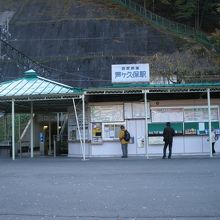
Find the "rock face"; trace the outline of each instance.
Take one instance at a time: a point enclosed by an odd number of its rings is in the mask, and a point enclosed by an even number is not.
[[[169,56],[183,49],[188,43],[169,34],[160,31],[154,28],[150,25],[139,20],[129,13],[117,5],[113,5],[110,0],[29,0],[15,1],[0,0],[1,12],[10,11],[13,15],[9,22],[9,31],[11,35],[8,42],[24,54],[33,59],[48,67],[50,73],[46,75],[42,71],[39,75],[44,76],[53,80],[70,85],[80,87],[85,87],[111,85],[111,64],[127,64],[145,62],[149,63],[152,67],[151,76],[156,75],[160,72],[157,66],[158,61],[157,57]],[[1,81],[12,79],[19,77],[24,70],[23,66],[18,64],[17,59],[6,59],[5,57],[0,60],[0,65]]]

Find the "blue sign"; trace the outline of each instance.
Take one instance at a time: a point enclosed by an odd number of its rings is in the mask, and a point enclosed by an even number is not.
[[[40,142],[43,143],[44,143],[44,138],[45,140],[44,135],[45,137],[44,133],[41,132],[40,135]]]

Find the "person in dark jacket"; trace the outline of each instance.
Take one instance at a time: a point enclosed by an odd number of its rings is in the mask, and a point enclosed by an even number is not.
[[[171,159],[172,151],[173,136],[175,135],[175,131],[174,130],[171,126],[170,122],[168,122],[167,121],[166,126],[163,131],[164,149],[163,147],[163,159],[167,158],[166,157],[166,151],[168,145],[169,147],[169,152],[168,159]]]

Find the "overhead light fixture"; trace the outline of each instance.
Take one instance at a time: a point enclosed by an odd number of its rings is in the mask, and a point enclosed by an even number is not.
[[[49,127],[46,125],[44,125],[43,128],[45,130]]]

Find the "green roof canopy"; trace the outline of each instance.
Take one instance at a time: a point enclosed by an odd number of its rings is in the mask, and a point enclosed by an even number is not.
[[[61,112],[66,111],[68,106],[72,106],[72,98],[80,100],[82,97],[84,90],[80,88],[74,88],[42,77],[38,76],[34,70],[29,70],[24,73],[24,77],[17,79],[0,83],[0,111],[7,112],[11,112],[11,103],[13,99],[15,102],[15,109],[17,113],[21,113],[30,112],[30,102],[34,101],[34,112]]]
[[[18,79],[1,83],[0,84],[0,99],[7,99],[12,98],[16,99],[28,97],[29,99],[33,96],[36,100],[36,97],[42,97],[61,96],[78,95],[83,93],[83,90],[80,88],[74,88],[45,78],[38,76],[34,70],[29,70],[24,73],[26,77]]]

